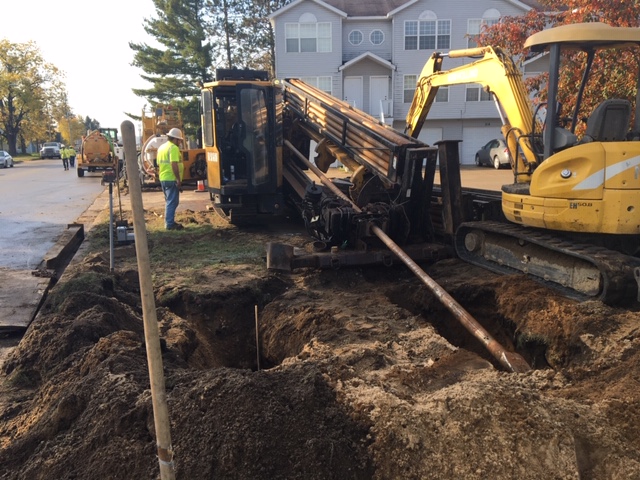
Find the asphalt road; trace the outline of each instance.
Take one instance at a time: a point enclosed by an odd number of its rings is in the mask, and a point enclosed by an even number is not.
[[[22,325],[29,320],[34,307],[46,285],[47,280],[35,277],[31,273],[63,234],[69,224],[75,223],[105,189],[101,182],[101,174],[97,173],[78,178],[74,169],[64,171],[61,160],[36,160],[17,163],[14,168],[0,169],[0,265],[0,328],[15,325]]]

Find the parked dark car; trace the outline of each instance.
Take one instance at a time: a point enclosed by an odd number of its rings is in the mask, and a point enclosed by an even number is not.
[[[476,152],[475,159],[476,165],[481,166],[485,165],[488,166],[493,166],[496,170],[504,166],[510,166],[510,156],[506,145],[504,141],[500,139],[493,139],[483,146]]]
[[[0,165],[2,165],[2,168],[14,167],[14,162],[12,156],[6,151],[0,150]]]

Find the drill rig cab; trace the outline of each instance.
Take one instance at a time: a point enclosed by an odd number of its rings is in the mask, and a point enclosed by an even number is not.
[[[221,70],[216,71],[216,81],[204,84],[201,95],[203,145],[206,153],[208,187],[214,208],[236,224],[254,220],[260,214],[281,214],[283,206],[282,181],[282,88],[275,82],[269,81],[267,72],[248,70]]]

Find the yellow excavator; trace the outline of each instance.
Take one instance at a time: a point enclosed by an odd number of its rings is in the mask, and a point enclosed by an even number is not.
[[[514,173],[514,183],[502,187],[501,197],[502,213],[508,222],[483,219],[459,224],[456,235],[456,251],[461,258],[499,272],[521,271],[587,296],[614,302],[637,291],[632,269],[638,265],[637,254],[640,248],[640,136],[630,124],[632,109],[629,99],[605,98],[588,116],[585,134],[578,138],[576,127],[586,86],[589,80],[594,57],[598,51],[615,55],[622,49],[640,47],[640,28],[613,27],[600,23],[583,23],[550,28],[530,36],[524,44],[534,52],[547,53],[549,61],[548,101],[535,108],[522,80],[521,72],[511,58],[498,48],[488,46],[433,54],[423,68],[406,121],[405,134],[417,137],[440,87],[461,84],[480,84],[494,97],[502,122],[502,132],[507,143]],[[575,92],[576,106],[567,129],[560,121],[561,108],[557,102],[562,54],[566,50],[585,52],[583,77]],[[443,58],[471,58],[470,63],[443,71]],[[543,120],[541,106],[547,110]]]

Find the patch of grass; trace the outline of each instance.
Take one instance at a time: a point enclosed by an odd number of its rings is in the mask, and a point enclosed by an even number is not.
[[[109,224],[108,220],[105,222],[99,223],[93,226],[86,239],[91,245],[91,250],[96,251],[101,251],[109,248]]]
[[[53,310],[57,310],[67,297],[73,293],[80,293],[84,294],[91,293],[99,294],[103,295],[105,290],[113,290],[113,278],[109,276],[93,272],[86,272],[76,276],[64,283],[60,283],[50,293],[47,301]]]
[[[196,226],[187,225],[183,231],[166,231],[162,229],[149,232],[149,239],[153,246],[150,250],[150,257],[152,262],[171,264],[178,268],[187,268],[198,269],[202,267],[218,264],[250,264],[259,263],[264,252],[264,245],[246,238],[225,234],[211,225],[204,224]]]
[[[14,163],[28,162],[36,160],[40,160],[40,156],[39,153],[33,153],[31,154],[18,154],[13,156]]]
[[[186,227],[180,231],[165,231],[163,218],[147,212],[146,230],[152,274],[155,282],[162,283],[169,278],[179,276],[196,280],[203,269],[214,270],[232,265],[260,265],[264,263],[265,246],[262,240],[239,234],[234,227],[216,226],[209,223],[193,223],[178,216],[177,220]],[[93,252],[102,252],[109,249],[109,225],[108,218],[105,222],[94,225],[87,239]]]

